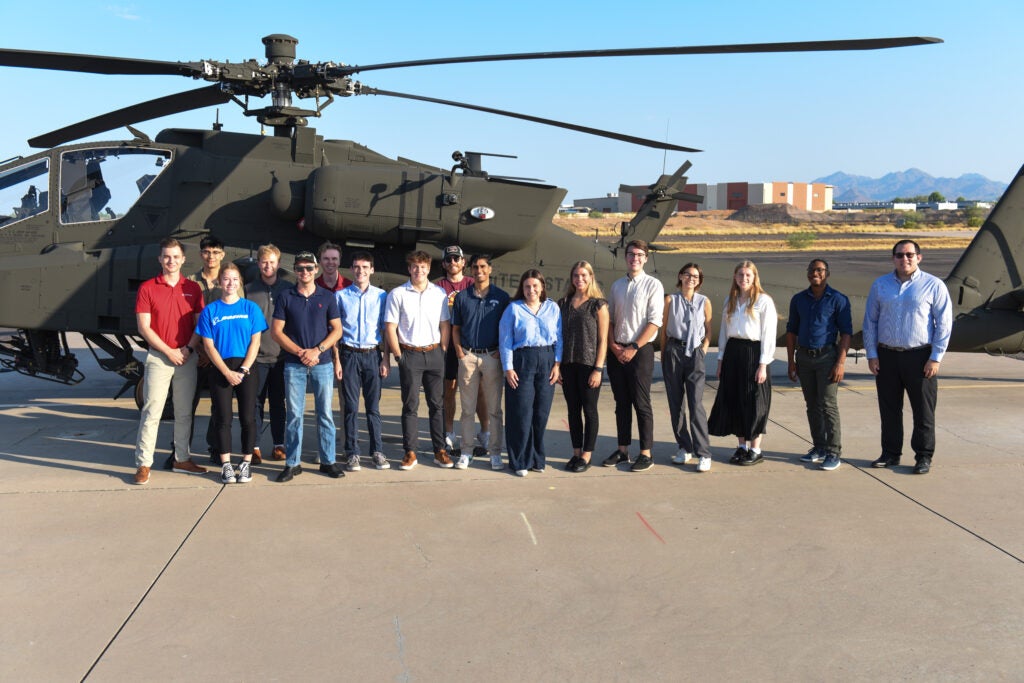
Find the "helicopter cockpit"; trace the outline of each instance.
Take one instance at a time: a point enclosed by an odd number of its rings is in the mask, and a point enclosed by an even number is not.
[[[116,219],[124,215],[152,182],[169,165],[171,153],[163,150],[123,148],[116,147],[69,151],[61,154],[60,182],[61,200],[61,222],[67,224]]]
[[[49,158],[40,158],[0,173],[0,227],[46,211],[48,207],[49,169]]]

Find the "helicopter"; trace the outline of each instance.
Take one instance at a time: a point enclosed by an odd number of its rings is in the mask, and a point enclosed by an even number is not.
[[[690,161],[651,184],[620,188],[644,199],[633,218],[621,224],[619,239],[606,245],[574,234],[551,222],[567,190],[535,179],[491,175],[483,169],[484,152],[454,151],[450,168],[385,156],[353,141],[326,139],[307,124],[338,99],[366,94],[416,100],[510,117],[657,149],[696,153],[698,149],[482,106],[372,88],[352,78],[359,72],[469,62],[669,55],[869,50],[941,43],[940,39],[918,37],[527,53],[427,59],[360,66],[295,59],[297,39],[280,33],[263,37],[267,62],[175,62],[0,48],[0,66],[107,74],[183,76],[212,84],[126,107],[30,139],[28,144],[46,151],[0,163],[0,326],[15,330],[0,338],[0,364],[32,377],[74,385],[84,379],[66,333],[79,332],[100,366],[126,379],[118,396],[139,384],[143,367],[133,352],[146,347],[136,328],[134,305],[138,285],[158,273],[159,240],[173,235],[194,255],[203,236],[214,234],[225,244],[228,257],[251,271],[257,246],[272,242],[287,256],[313,249],[326,240],[374,254],[376,285],[388,289],[406,280],[405,254],[419,248],[438,256],[445,245],[460,244],[465,252],[493,255],[495,284],[513,290],[523,270],[542,268],[551,295],[564,289],[573,262],[588,259],[605,287],[622,274],[624,245],[637,238],[651,243],[653,272],[671,291],[682,259],[660,251],[656,239],[679,201],[702,201],[685,190]],[[1024,352],[1024,299],[1020,263],[1024,250],[1024,183],[1019,172],[947,279],[957,313],[950,350],[1011,354]],[[273,132],[270,136],[224,131],[218,123],[208,130],[170,128],[151,138],[135,126],[149,119],[232,102]],[[789,296],[807,285],[793,277],[793,268],[761,267],[761,278],[784,319]],[[702,292],[721,302],[733,277],[727,272],[706,271]],[[834,278],[836,286],[849,294],[859,321],[869,283]],[[133,138],[108,142],[73,141],[125,126]],[[292,99],[315,101],[312,108],[297,107]],[[250,106],[263,97],[271,97],[268,106]]]

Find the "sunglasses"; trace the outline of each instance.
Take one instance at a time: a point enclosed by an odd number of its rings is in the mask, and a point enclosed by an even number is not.
[[[449,263],[463,260],[463,257],[460,257],[457,256],[453,257],[446,257],[444,260],[445,263]]]
[[[893,255],[893,258],[904,258],[911,259],[918,255],[917,252],[900,252]]]
[[[294,267],[295,272],[313,272],[316,270],[316,266],[310,265],[300,265]]]

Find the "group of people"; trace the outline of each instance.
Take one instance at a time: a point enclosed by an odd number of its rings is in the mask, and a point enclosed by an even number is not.
[[[171,470],[195,474],[207,471],[189,456],[199,366],[203,366],[211,397],[211,418],[207,441],[224,483],[249,482],[268,403],[274,460],[285,460],[276,482],[287,482],[302,473],[301,452],[307,386],[312,392],[317,425],[320,473],[336,478],[360,469],[363,455],[358,437],[359,400],[363,398],[369,462],[378,469],[391,468],[383,449],[379,403],[382,381],[397,364],[401,389],[402,471],[417,466],[419,396],[426,398],[431,451],[435,466],[466,469],[475,457],[489,457],[492,469],[503,470],[503,441],[510,469],[519,477],[546,469],[545,434],[556,384],[562,385],[573,453],[564,468],[577,474],[590,468],[599,428],[597,408],[605,367],[614,397],[617,447],[600,465],[642,471],[652,467],[653,419],[651,395],[655,345],[658,341],[676,451],[671,462],[682,465],[697,457],[697,471],[711,470],[710,436],[733,436],[738,444],[729,462],[747,467],[763,462],[762,444],[771,406],[770,364],[774,356],[778,318],[774,302],[761,286],[756,264],[745,260],[736,266],[719,330],[718,390],[709,416],[704,412],[705,360],[711,337],[713,303],[699,291],[705,277],[698,263],[686,263],[678,272],[675,290],[666,295],[661,281],[645,272],[649,245],[636,239],[625,246],[626,271],[605,298],[589,262],[574,263],[566,291],[557,301],[549,295],[544,274],[533,268],[523,273],[512,296],[492,283],[489,254],[466,255],[454,244],[443,251],[444,279],[430,282],[431,256],[422,250],[407,254],[408,281],[388,292],[370,284],[375,259],[367,250],[350,253],[352,281],[339,276],[341,248],[331,243],[294,257],[294,285],[279,275],[280,250],[268,243],[257,250],[259,277],[246,286],[235,263],[220,264],[224,246],[210,236],[200,246],[206,265],[193,279],[183,277],[184,247],[171,237],[160,243],[161,274],[140,286],[136,304],[139,332],[149,346],[136,457],[136,484],[148,483],[160,416],[171,388],[175,417]],[[941,280],[919,270],[920,247],[904,239],[893,248],[894,270],[872,284],[864,319],[864,341],[870,370],[876,377],[882,425],[882,454],[872,466],[895,467],[901,458],[903,393],[907,393],[914,416],[915,473],[928,473],[935,448],[934,421],[938,370],[952,330],[950,298]],[[816,258],[807,267],[808,288],[793,296],[786,331],[789,378],[802,386],[813,447],[801,460],[831,471],[839,467],[842,450],[837,393],[853,331],[849,299],[828,285],[829,265]],[[330,405],[337,381],[345,428],[344,464],[336,461],[336,429]],[[232,462],[232,399],[237,400],[241,439],[237,470]],[[461,442],[454,432],[455,393],[461,401]],[[637,422],[638,452],[631,459],[634,414]]]

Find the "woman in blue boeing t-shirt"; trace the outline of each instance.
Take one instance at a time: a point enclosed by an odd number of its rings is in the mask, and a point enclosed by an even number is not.
[[[250,370],[258,354],[262,332],[268,328],[262,312],[256,304],[239,296],[242,281],[238,267],[232,263],[222,265],[218,280],[222,291],[222,298],[205,306],[200,316],[196,332],[202,339],[207,356],[217,372],[209,373],[209,389],[214,406],[213,415],[216,445],[221,458],[223,483],[251,482],[250,466],[256,435],[254,406],[256,401],[257,383]],[[241,453],[243,458],[236,475],[231,463],[231,446],[232,394],[238,399],[241,433]]]

